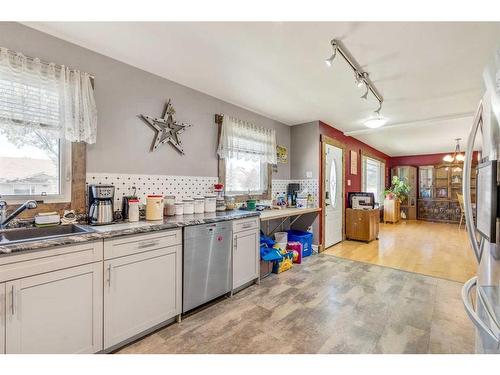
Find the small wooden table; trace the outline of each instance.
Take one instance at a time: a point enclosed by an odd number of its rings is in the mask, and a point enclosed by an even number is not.
[[[370,209],[366,210],[362,209],[356,209],[348,208],[346,211],[346,239],[356,240],[369,242],[378,238],[379,231],[380,213],[379,209]]]

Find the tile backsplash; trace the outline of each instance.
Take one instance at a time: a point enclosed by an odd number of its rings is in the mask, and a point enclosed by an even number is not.
[[[115,207],[120,207],[122,198],[133,193],[133,187],[136,187],[136,195],[144,204],[146,196],[151,194],[174,195],[179,199],[201,195],[213,192],[213,185],[218,182],[218,177],[188,176],[156,175],[128,174],[89,173],[86,177],[86,184],[110,184],[115,186]]]
[[[218,182],[218,177],[194,176],[153,175],[135,174],[96,173],[87,173],[86,178],[86,184],[110,184],[115,186],[115,208],[121,207],[121,203],[123,196],[131,195],[135,186],[136,188],[136,193],[139,199],[144,203],[146,196],[152,194],[173,195],[180,199],[187,197],[193,197],[197,195],[203,195],[213,192],[213,185]],[[281,180],[273,179],[272,184],[272,196],[275,198],[277,193],[281,194],[287,191],[287,187],[289,183],[300,183],[301,190],[307,189],[309,193],[313,195],[317,203],[319,194],[319,184],[317,179],[291,180]]]

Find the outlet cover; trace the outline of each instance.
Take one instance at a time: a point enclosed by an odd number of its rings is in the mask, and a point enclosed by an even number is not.
[[[349,178],[347,181],[347,186],[351,186],[351,181]]]
[[[312,178],[312,171],[306,171],[306,178]]]

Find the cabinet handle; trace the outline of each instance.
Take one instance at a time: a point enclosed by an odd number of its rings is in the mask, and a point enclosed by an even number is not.
[[[11,287],[11,314],[14,315],[15,315],[16,311],[15,304],[16,304],[15,297],[15,287],[13,284]]]
[[[110,288],[111,285],[112,269],[112,265],[110,263],[108,266],[108,284]]]
[[[249,223],[242,225],[242,229],[248,229],[253,227],[253,223]]]
[[[236,252],[237,248],[237,238],[235,235],[234,240],[234,249]]]
[[[145,248],[153,246],[158,245],[159,241],[157,240],[153,240],[146,242],[142,243],[137,247],[140,249]]]

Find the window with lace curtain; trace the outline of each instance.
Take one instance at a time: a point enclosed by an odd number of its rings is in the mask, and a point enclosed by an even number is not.
[[[362,191],[367,192],[374,193],[375,202],[381,204],[383,201],[383,194],[385,187],[385,163],[380,160],[364,155],[362,155]]]
[[[260,199],[271,199],[271,164],[276,164],[276,130],[262,127],[225,115],[222,123],[218,151],[220,160],[219,167],[219,178],[225,187],[225,194],[230,196],[241,197],[245,199],[249,196]]]
[[[48,201],[69,201],[71,197],[71,142],[95,143],[97,117],[92,84],[89,74],[33,59],[4,48],[0,48],[0,196],[5,199],[18,200],[32,198]]]

